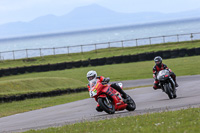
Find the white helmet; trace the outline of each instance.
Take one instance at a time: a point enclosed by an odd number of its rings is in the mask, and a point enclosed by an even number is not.
[[[88,81],[90,81],[94,79],[96,79],[97,75],[97,72],[92,70],[91,70],[87,73],[87,77]]]

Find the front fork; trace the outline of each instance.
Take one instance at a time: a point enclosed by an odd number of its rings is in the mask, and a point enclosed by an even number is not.
[[[171,83],[173,91],[175,94],[176,89],[174,80],[170,77],[169,78],[169,79],[172,84]],[[165,85],[162,83],[160,83],[161,87],[164,92],[166,92],[166,91],[163,86]]]
[[[108,104],[109,103],[110,103],[107,97],[105,98]]]
[[[172,85],[173,89],[174,94],[176,92],[176,88],[174,80],[170,77],[169,78],[170,80],[173,86]]]

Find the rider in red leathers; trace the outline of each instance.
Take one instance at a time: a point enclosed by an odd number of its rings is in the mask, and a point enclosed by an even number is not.
[[[97,75],[96,71],[91,70],[91,72],[90,70],[87,74],[87,78],[89,82],[90,81],[95,80],[93,81],[98,80],[100,80],[101,83],[105,84],[109,82],[110,80],[109,76],[108,78],[104,78],[103,76],[97,76]],[[127,95],[121,88],[118,84],[114,83],[112,83],[111,86],[113,88],[119,92],[122,96],[122,97],[124,100],[124,102],[128,102],[129,101],[129,97],[127,97]],[[99,104],[98,103],[96,109],[98,112],[104,111],[100,108]],[[88,90],[90,90],[90,86],[88,83]]]
[[[178,87],[178,85],[176,81],[176,75],[167,67],[168,66],[162,63],[162,58],[160,56],[156,56],[154,59],[155,63],[155,66],[153,68],[153,72],[154,82],[154,86],[153,87],[156,91],[156,89],[160,89],[162,87],[159,85],[159,81],[157,80],[157,76],[158,72],[162,70],[167,69],[170,71],[170,75],[173,79],[175,83],[175,86]]]

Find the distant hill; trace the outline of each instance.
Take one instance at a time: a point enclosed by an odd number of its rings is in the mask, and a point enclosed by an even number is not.
[[[86,6],[77,8],[69,13],[65,15],[61,16],[48,15],[39,17],[29,22],[14,22],[1,25],[0,26],[0,38],[14,37],[21,36],[27,36],[40,34],[44,34],[64,32],[92,29],[100,28],[111,27],[126,25],[131,25],[145,23],[174,20],[194,18],[200,18],[200,9],[186,12],[175,13],[165,14],[157,12],[152,12],[130,13],[119,13],[105,8],[98,5],[88,5],[90,6]]]

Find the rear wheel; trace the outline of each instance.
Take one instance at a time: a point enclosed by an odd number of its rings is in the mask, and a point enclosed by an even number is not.
[[[127,95],[129,99],[129,102],[126,104],[128,104],[126,108],[128,111],[134,111],[136,109],[136,105],[133,99],[128,95]]]
[[[111,100],[109,99],[104,98],[100,98],[99,97],[98,102],[100,106],[106,113],[110,114],[114,114],[115,112],[115,108]]]

